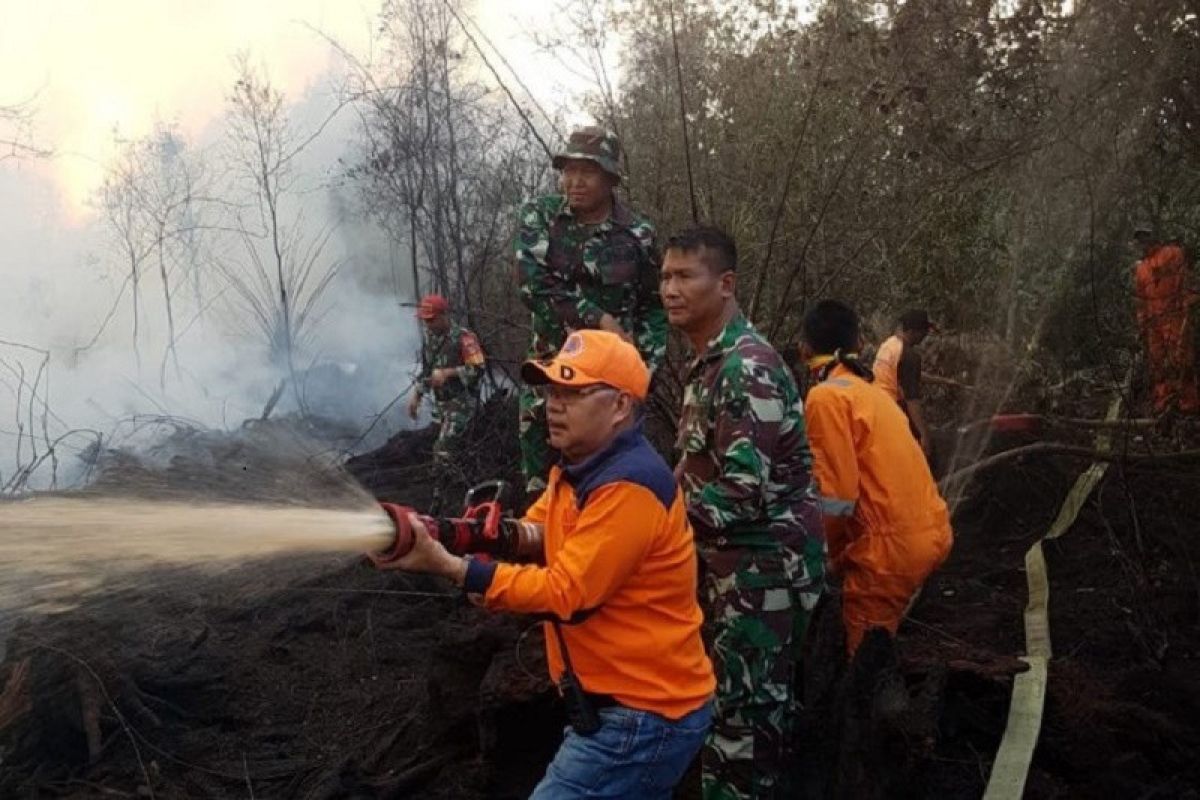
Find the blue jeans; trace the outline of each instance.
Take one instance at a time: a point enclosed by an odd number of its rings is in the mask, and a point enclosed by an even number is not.
[[[617,706],[598,711],[603,726],[592,736],[581,736],[567,726],[564,739],[542,780],[533,791],[530,800],[565,800],[569,798],[629,798],[639,800],[668,799],[702,745],[712,720],[712,706],[710,700],[700,708],[674,722],[654,713]]]

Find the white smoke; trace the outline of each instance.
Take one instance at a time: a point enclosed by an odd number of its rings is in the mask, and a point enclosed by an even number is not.
[[[43,170],[0,167],[0,207],[11,211],[0,228],[0,338],[0,379],[0,488],[8,484],[56,441],[60,483],[78,476],[78,452],[86,451],[98,435],[126,437],[148,419],[168,417],[205,427],[231,429],[259,415],[289,370],[268,360],[267,347],[214,274],[204,274],[205,291],[198,306],[182,276],[172,275],[178,370],[167,356],[167,329],[158,270],[147,265],[141,280],[138,346],[134,350],[132,305],[126,267],[98,217],[72,226]],[[297,158],[297,209],[302,205],[305,234],[333,230],[324,257],[342,266],[320,302],[322,317],[294,361],[306,409],[354,429],[366,429],[380,411],[409,386],[420,338],[402,279],[411,270],[393,261],[398,251],[356,208],[354,188],[338,181],[338,158],[350,152],[355,119],[345,110]],[[315,130],[336,107],[331,91],[319,84],[289,108],[297,130]],[[359,447],[374,443],[400,425],[400,401]],[[50,482],[52,461],[46,458],[27,485],[42,489]],[[215,126],[188,147],[214,149],[222,132]],[[297,406],[296,393],[290,389],[282,394],[273,413],[287,413]]]

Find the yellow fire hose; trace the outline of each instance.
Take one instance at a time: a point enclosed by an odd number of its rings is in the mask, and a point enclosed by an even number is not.
[[[1044,708],[1048,662],[1052,655],[1048,616],[1049,582],[1042,542],[1059,538],[1073,525],[1084,504],[1107,470],[1107,462],[1094,462],[1075,482],[1047,533],[1028,550],[1025,556],[1028,596],[1024,617],[1026,655],[1021,659],[1029,664],[1029,670],[1015,677],[1007,723],[984,796],[984,800],[1018,800],[1022,797],[1035,746],[1039,737]],[[1110,449],[1111,429],[1101,429],[1096,438],[1097,451],[1106,452]],[[1119,417],[1122,402],[1119,394],[1110,404],[1105,420],[1114,421]]]

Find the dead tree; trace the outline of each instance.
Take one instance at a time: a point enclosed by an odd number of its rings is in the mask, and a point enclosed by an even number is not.
[[[366,64],[342,50],[353,69],[348,94],[356,103],[362,122],[362,155],[350,174],[359,184],[362,204],[395,241],[406,245],[414,296],[430,289],[449,296],[493,356],[516,358],[527,342],[527,333],[517,330],[524,315],[512,292],[509,239],[517,206],[544,184],[549,167],[538,132],[530,127],[530,120],[502,101],[498,92],[468,76],[464,66],[474,54],[468,19],[448,0],[398,0],[385,6],[378,51],[389,54],[380,64]]]
[[[0,104],[0,163],[11,159],[34,158],[44,158],[52,155],[52,151],[37,144],[33,132],[33,121],[36,109],[34,103],[35,97],[9,104]]]
[[[234,291],[236,300],[265,338],[272,361],[285,365],[298,407],[306,408],[297,375],[297,356],[318,316],[321,299],[341,266],[325,252],[333,228],[326,226],[312,234],[306,226],[294,162],[320,131],[300,133],[289,118],[283,95],[243,56],[237,62],[238,75],[228,99],[227,131],[233,179],[232,193],[247,201],[234,211],[232,225],[245,260],[218,259],[217,265]]]
[[[166,339],[159,370],[159,384],[165,388],[168,363],[173,363],[177,377],[180,370],[177,347],[177,316],[174,281],[180,270],[190,274],[197,311],[205,307],[199,288],[199,262],[194,257],[196,232],[203,226],[203,205],[217,202],[205,195],[203,162],[186,153],[186,146],[174,130],[160,125],[152,134],[138,140],[118,141],[119,153],[108,168],[96,199],[124,265],[132,303],[132,347],[139,370],[141,366],[142,321],[145,315],[142,292],[147,270],[153,270],[159,282],[166,328]]]

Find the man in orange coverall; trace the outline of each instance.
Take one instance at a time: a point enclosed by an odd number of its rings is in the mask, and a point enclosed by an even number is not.
[[[455,582],[489,609],[548,615],[546,645],[549,670],[567,700],[571,727],[531,800],[570,798],[668,798],[701,746],[711,723],[715,676],[700,635],[702,616],[697,600],[698,564],[686,505],[671,470],[642,434],[640,408],[647,394],[651,374],[634,346],[612,332],[582,330],[571,333],[553,359],[526,362],[521,373],[526,383],[539,388],[545,398],[551,446],[561,454],[561,462],[551,468],[547,487],[522,520],[541,535],[544,565],[503,564],[453,556],[413,516],[414,550],[391,564],[400,569],[441,575]],[[599,723],[585,727],[579,720],[564,674],[577,683]]]
[[[1135,230],[1133,239],[1144,255],[1134,268],[1137,320],[1147,350],[1149,376],[1153,386],[1153,408],[1160,414],[1172,407],[1186,414],[1200,414],[1200,382],[1196,362],[1196,315],[1200,306],[1200,289],[1189,280],[1188,265],[1182,248],[1178,244],[1160,242],[1154,235],[1149,225],[1141,224]]]
[[[921,448],[911,434],[905,413],[881,388],[874,386],[872,372],[858,361],[859,321],[853,310],[837,301],[820,301],[804,320],[804,353],[819,382],[809,391],[806,401],[808,432],[814,455],[814,472],[821,494],[831,572],[842,576],[844,621],[848,652],[852,655],[869,629],[879,626],[894,634],[912,599],[931,572],[945,560],[953,541],[947,506],[938,491]]]

